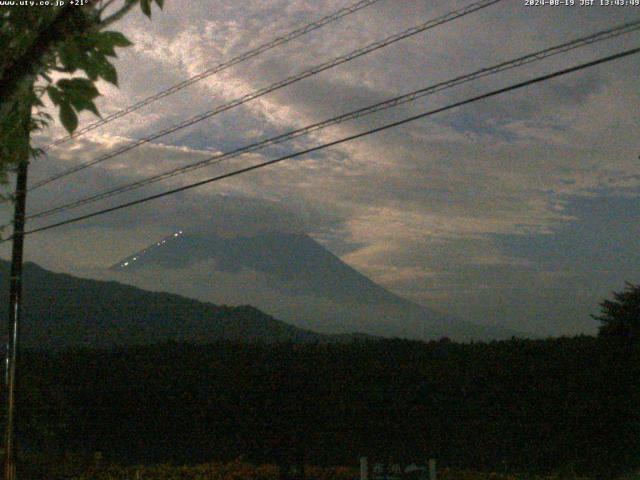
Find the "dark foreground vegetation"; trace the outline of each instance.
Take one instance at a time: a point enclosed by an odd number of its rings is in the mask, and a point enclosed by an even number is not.
[[[72,454],[90,457],[100,451],[104,461],[124,464],[194,464],[243,458],[254,464],[269,464],[287,456],[304,455],[307,465],[355,465],[359,456],[401,462],[436,457],[442,467],[488,471],[544,474],[568,472],[605,479],[636,470],[640,465],[640,349],[628,338],[584,337],[543,340],[516,340],[490,343],[458,344],[444,340],[428,343],[394,340],[344,344],[254,345],[226,342],[203,346],[173,343],[105,350],[74,349],[55,353],[27,352],[21,358],[22,382],[19,391],[19,433],[23,455],[35,454],[53,459]]]
[[[39,471],[34,464],[30,464],[32,478],[63,478],[67,480],[121,480],[125,479],[148,480],[282,480],[279,467],[272,464],[254,465],[242,460],[183,466],[164,464],[149,466],[125,466],[100,462],[92,462],[87,459],[68,458],[66,464],[59,463],[51,465],[40,465]],[[589,480],[588,477],[573,475],[555,475],[502,474],[494,472],[483,472],[443,468],[438,471],[438,480]],[[305,465],[305,480],[353,480],[359,478],[359,469],[354,467],[324,467]],[[637,480],[637,477],[621,477],[615,480]]]

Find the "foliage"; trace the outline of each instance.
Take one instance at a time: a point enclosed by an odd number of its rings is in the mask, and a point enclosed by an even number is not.
[[[46,476],[51,480],[62,478],[69,480],[119,480],[123,478],[146,480],[172,480],[176,479],[191,480],[279,480],[279,471],[277,466],[273,464],[267,464],[255,465],[239,459],[228,462],[217,462],[179,466],[168,464],[123,466],[111,463],[97,462],[92,459],[66,455],[65,459],[56,459],[55,463],[38,463],[38,459],[31,457],[31,471],[27,473],[28,477]],[[306,465],[305,470],[307,480],[353,480],[358,473],[355,468],[341,467],[325,467]]]
[[[99,114],[94,102],[99,93],[95,85],[99,78],[117,86],[118,81],[117,72],[110,59],[116,58],[116,49],[132,45],[120,32],[106,30],[110,25],[121,18],[138,3],[146,16],[151,17],[151,0],[124,0],[115,8],[115,0],[109,0],[103,3],[93,0],[80,7],[69,2],[64,6],[52,7],[0,6],[0,71],[0,181],[6,180],[6,171],[22,159],[25,146],[29,147],[30,132],[43,128],[52,119],[44,110],[43,96],[47,96],[58,109],[60,121],[70,134],[78,127],[78,113],[85,110]],[[23,127],[25,120],[35,108],[26,135]],[[155,0],[156,4],[162,9],[163,0]]]
[[[50,466],[41,465],[42,470],[38,472],[33,471],[27,478],[41,478],[45,476],[51,480],[62,478],[66,480],[119,480],[123,479],[150,480],[276,480],[280,479],[278,467],[273,464],[255,465],[239,459],[225,463],[216,462],[187,466],[177,466],[168,464],[125,466],[114,464],[98,464],[87,459],[81,460],[68,458]],[[573,475],[540,475],[486,473],[470,470],[458,470],[446,468],[439,470],[438,477],[442,480],[589,480],[589,477]],[[310,480],[359,480],[359,470],[354,467],[324,467],[312,465],[305,465],[305,479]]]
[[[560,478],[578,476],[612,478],[640,467],[640,388],[640,352],[632,344],[588,337],[571,338],[466,344],[393,340],[344,344],[264,345],[225,342],[209,345],[167,344],[99,350],[81,349],[24,354],[22,370],[31,385],[24,385],[19,403],[22,411],[21,446],[32,451],[73,452],[89,455],[100,450],[106,462],[196,464],[209,461],[228,461],[243,456],[254,464],[274,463],[275,459],[303,451],[307,465],[353,465],[361,455],[410,463],[433,456],[442,468],[479,470],[503,474],[523,472],[534,476],[565,472]],[[34,417],[44,404],[49,407],[45,433],[36,438],[33,425],[44,420]]]
[[[599,330],[599,334],[604,337],[620,337],[635,340],[640,339],[640,285],[635,285],[627,282],[625,290],[613,293],[614,300],[605,300],[600,305],[602,314],[592,317],[602,323]]]

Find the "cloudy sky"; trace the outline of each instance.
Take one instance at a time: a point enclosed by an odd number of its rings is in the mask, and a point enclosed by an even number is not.
[[[394,292],[435,309],[476,323],[499,323],[524,331],[555,335],[596,331],[588,313],[596,313],[598,302],[628,281],[640,282],[639,56],[635,56],[440,114],[401,127],[137,207],[28,237],[27,258],[55,270],[72,272],[105,267],[176,229],[207,231],[293,230],[306,232],[353,267]],[[33,192],[28,201],[32,212],[237,147],[615,25],[640,18],[640,7],[526,6],[524,0],[505,0],[481,11],[414,36],[219,115]],[[167,0],[164,12],[154,11],[152,22],[137,11],[117,25],[136,45],[121,51],[117,64],[121,88],[101,84],[100,110],[106,115],[275,37],[350,4],[349,0]],[[35,161],[30,173],[33,182],[345,53],[470,3],[463,1],[381,0],[376,4],[242,64],[207,79],[50,152],[49,158]],[[432,95],[411,104],[317,132],[311,136],[172,179],[100,204],[110,205],[336,139],[544,73],[640,45],[640,33],[633,33]],[[96,205],[30,224],[34,227],[95,209]],[[40,145],[63,134],[56,125],[36,139]],[[85,125],[94,118],[82,115]]]

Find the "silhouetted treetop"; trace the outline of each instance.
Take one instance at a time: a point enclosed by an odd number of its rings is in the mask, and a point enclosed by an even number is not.
[[[640,338],[640,285],[638,285],[627,282],[625,290],[613,293],[614,300],[605,300],[600,304],[601,310],[601,315],[591,316],[602,323],[599,330],[600,336],[611,337],[624,337],[634,339]]]

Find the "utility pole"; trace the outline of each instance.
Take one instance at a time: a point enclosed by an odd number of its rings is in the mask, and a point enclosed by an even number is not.
[[[22,304],[22,272],[27,183],[27,177],[29,157],[29,138],[31,118],[30,112],[26,116],[25,128],[26,142],[18,160],[15,196],[12,244],[12,255],[10,275],[10,289],[6,352],[6,404],[4,476],[4,480],[16,480],[15,425],[15,408],[16,368],[19,332]]]

